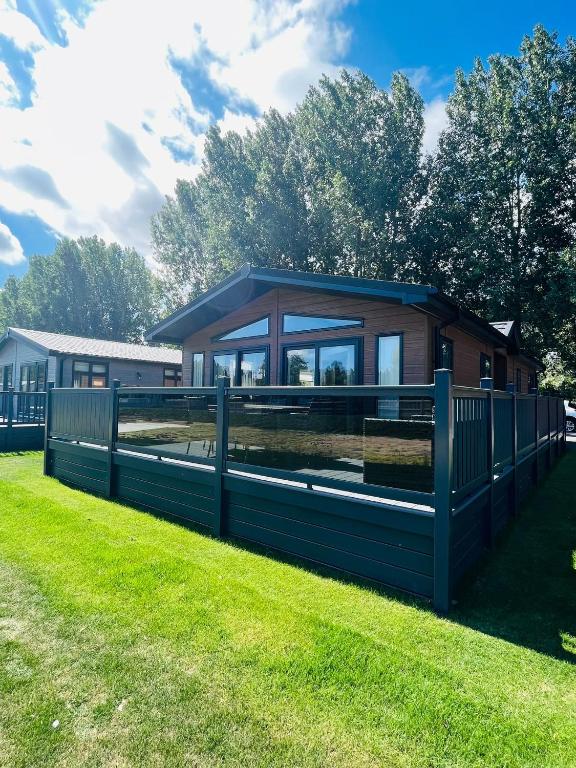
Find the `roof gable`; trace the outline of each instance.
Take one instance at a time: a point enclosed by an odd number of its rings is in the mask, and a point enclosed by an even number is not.
[[[239,307],[276,287],[290,287],[310,291],[362,296],[391,301],[403,304],[414,304],[425,303],[430,296],[438,292],[434,287],[425,285],[321,274],[278,269],[256,268],[247,264],[217,285],[162,321],[147,334],[147,340],[175,342],[181,343],[184,338],[214,322]]]

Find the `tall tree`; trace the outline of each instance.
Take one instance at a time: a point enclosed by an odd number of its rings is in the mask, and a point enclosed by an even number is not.
[[[454,91],[447,104],[448,124],[434,156],[423,156],[423,101],[402,75],[395,75],[388,91],[381,90],[366,75],[345,72],[335,79],[323,77],[291,115],[268,112],[244,138],[232,133],[222,136],[215,127],[208,133],[202,171],[193,182],[181,182],[152,223],[153,247],[176,304],[200,292],[244,262],[297,269],[432,283],[489,320],[510,319],[521,321],[527,346],[537,355],[556,350],[566,365],[576,364],[574,305],[565,288],[573,285],[576,220],[576,43],[570,38],[563,47],[555,36],[538,27],[523,41],[519,56],[491,56],[486,64],[478,61],[469,75],[457,71]]]
[[[141,341],[145,332],[158,318],[159,293],[156,279],[148,269],[143,259],[132,249],[123,248],[116,244],[108,244],[96,237],[74,240],[64,239],[58,243],[53,254],[48,256],[32,256],[27,274],[20,279],[9,277],[0,295],[0,314],[4,324],[83,336],[125,341]]]
[[[563,49],[554,36],[537,26],[532,37],[523,40],[520,57],[491,56],[487,68],[478,60],[469,77],[458,71],[455,90],[448,103],[449,124],[440,141],[438,154],[427,163],[429,194],[420,216],[419,238],[415,241],[416,272],[490,319],[513,319],[521,321],[529,342],[539,352],[546,350],[545,334],[560,323],[571,305],[553,301],[556,281],[571,267],[560,254],[574,243],[576,214],[576,46],[570,39]]]
[[[166,283],[186,287],[173,293],[182,300],[200,291],[246,261],[268,266],[392,277],[403,274],[410,254],[410,237],[416,203],[422,192],[419,166],[423,124],[423,102],[404,76],[395,74],[389,95],[366,76],[344,72],[336,81],[324,76],[316,88],[311,88],[301,105],[285,117],[273,110],[265,114],[254,129],[243,138],[232,132],[223,136],[216,127],[208,132],[202,170],[194,182],[181,182],[152,223],[152,238],[156,257],[161,265]]]

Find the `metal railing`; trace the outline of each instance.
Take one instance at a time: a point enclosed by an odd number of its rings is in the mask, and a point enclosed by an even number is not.
[[[45,419],[46,392],[27,392],[15,391],[12,387],[7,390],[0,392],[0,425],[9,427],[15,425],[44,425]]]

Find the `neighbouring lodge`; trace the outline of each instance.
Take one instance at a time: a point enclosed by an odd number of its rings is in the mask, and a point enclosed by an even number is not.
[[[519,329],[513,321],[490,323],[462,308],[431,286],[245,266],[231,276],[157,325],[148,335],[148,340],[183,345],[183,385],[188,386],[210,386],[223,374],[236,386],[280,385],[305,386],[428,384],[432,382],[435,368],[452,368],[455,385],[478,387],[481,378],[492,378],[495,389],[504,390],[513,385],[518,393],[535,392],[541,363],[522,352]]]
[[[107,388],[115,378],[126,386],[172,387],[181,384],[181,351],[176,349],[86,338],[10,327],[0,341],[0,391],[5,391],[12,387],[18,392],[45,392],[47,382],[54,382],[56,387],[97,388]]]

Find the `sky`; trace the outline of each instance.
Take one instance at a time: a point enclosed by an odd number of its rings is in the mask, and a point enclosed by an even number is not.
[[[576,33],[576,2],[572,0],[483,0],[482,4],[447,1],[399,3],[382,0],[0,0],[0,287],[9,274],[24,275],[30,255],[52,253],[58,238],[97,235],[136,249],[152,263],[149,222],[179,178],[195,178],[202,159],[205,132],[211,124],[244,132],[269,107],[289,112],[323,73],[334,76],[344,67],[363,70],[383,88],[388,88],[393,71],[404,71],[425,98],[425,150],[433,152],[445,121],[445,104],[457,66],[469,72],[477,55],[485,59],[492,53],[516,54],[522,38],[538,23],[558,32],[561,41]]]

